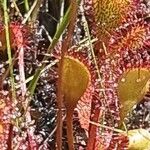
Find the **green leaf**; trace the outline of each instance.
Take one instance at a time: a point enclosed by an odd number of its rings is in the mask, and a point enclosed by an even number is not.
[[[141,101],[146,93],[147,93],[148,89],[148,82],[150,78],[150,70],[144,68],[142,69],[137,69],[139,68],[135,69],[129,70],[124,73],[123,74],[120,79],[118,83],[118,94],[120,102],[122,106],[121,107],[120,114],[121,122],[123,121],[127,114],[131,111],[133,106]]]
[[[60,37],[68,26],[68,25],[70,21],[72,8],[70,5],[66,12],[63,18],[61,23],[59,25],[55,34],[51,43],[48,48],[47,53],[49,53],[50,54],[52,50],[55,46],[59,40]],[[28,87],[29,92],[30,90],[31,96],[31,97],[33,96],[36,86],[36,85],[38,81],[42,70],[45,66],[46,65],[42,65],[42,66],[38,68],[34,75],[34,77],[32,81],[30,83]],[[47,59],[46,55],[43,60],[43,61],[46,60],[47,60]],[[80,0],[78,0],[78,5],[80,2]]]
[[[82,63],[76,59],[73,58],[68,56],[65,56],[64,61],[62,76],[62,86],[64,98],[66,108],[67,107],[72,108],[76,107],[76,105],[81,96],[83,95],[86,90],[88,86],[88,84],[90,80],[90,74],[86,66]]]
[[[56,32],[53,39],[51,44],[50,45],[47,51],[47,53],[51,53],[51,51],[57,43],[60,37],[64,31],[67,27],[70,21],[71,7],[69,7],[64,17],[63,18],[63,19]],[[45,66],[46,65],[43,65],[37,69],[34,75],[34,78],[33,79],[30,83],[28,89],[30,91],[31,95],[31,97],[34,93],[34,91],[36,87],[36,85],[38,81],[42,70]],[[45,57],[43,61],[47,59],[47,57]]]

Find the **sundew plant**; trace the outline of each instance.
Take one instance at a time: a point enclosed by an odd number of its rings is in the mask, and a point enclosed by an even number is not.
[[[0,150],[150,150],[150,4],[149,0],[0,0]]]

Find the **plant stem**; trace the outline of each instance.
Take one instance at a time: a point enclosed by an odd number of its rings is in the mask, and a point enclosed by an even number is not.
[[[16,2],[16,0],[12,0],[14,7],[20,17],[23,18],[22,14],[21,14],[20,10],[17,5]]]
[[[57,30],[51,43],[46,53],[50,54],[52,50],[57,43],[60,37],[64,31],[67,27],[69,23],[71,14],[71,7],[69,7],[62,21]],[[44,69],[45,65],[44,63],[42,66],[37,69],[35,75],[34,73],[34,77],[33,79],[29,85],[28,88],[28,92],[29,90],[31,94],[31,98],[33,96],[36,85],[40,76],[42,70]],[[43,61],[47,60],[47,56],[46,55],[43,59]],[[26,22],[26,18],[25,21],[22,22],[24,23]]]
[[[62,87],[62,76],[64,61],[64,56],[66,55],[67,51],[69,48],[71,44],[73,31],[74,29],[74,25],[76,18],[77,12],[77,8],[78,4],[76,0],[75,1],[71,1],[71,4],[70,5],[72,9],[70,10],[72,10],[70,15],[71,15],[70,21],[69,23],[68,30],[66,38],[63,42],[62,46],[62,50],[60,62],[58,70],[58,75],[59,75],[57,87],[57,102],[58,106],[57,121],[57,127],[58,125],[56,135],[57,149],[60,150],[62,149],[62,113],[63,99],[63,95],[64,97],[62,90],[63,90]]]
[[[31,15],[37,4],[38,0],[35,0],[30,9],[30,11],[29,9],[25,17],[22,22],[22,24],[24,24],[29,20]]]
[[[24,0],[24,1],[26,12],[29,10],[29,4],[28,0]]]
[[[74,143],[73,140],[74,142],[73,135],[73,116],[74,108],[73,110],[69,109],[69,111],[67,108],[66,116],[66,120],[67,130],[67,134],[68,144],[69,150],[74,150]]]
[[[25,75],[24,65],[25,67],[24,62],[24,50],[23,45],[21,48],[20,46],[18,57],[18,64],[19,68],[20,82],[21,87],[22,99],[25,100],[25,95],[27,90],[26,85],[26,84],[25,80],[26,82]]]
[[[12,146],[13,132],[13,125],[11,123],[9,126],[9,133],[7,141],[8,150],[12,150]]]
[[[40,7],[43,1],[44,0],[39,0],[36,2],[36,6],[35,6],[31,16],[31,20],[34,24],[37,18]]]
[[[9,20],[7,5],[7,0],[4,0],[3,3],[4,15],[5,29],[6,43],[7,47],[7,51],[9,66],[10,70],[11,82],[12,98],[15,102],[16,99],[15,86],[15,85],[13,73],[12,57],[11,51],[10,40],[9,26],[9,22],[8,24]]]

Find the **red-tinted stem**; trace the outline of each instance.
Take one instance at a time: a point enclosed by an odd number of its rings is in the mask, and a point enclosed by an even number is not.
[[[89,137],[86,150],[96,150],[97,148],[96,149],[97,138],[96,140],[97,131],[98,127],[96,125],[90,124],[89,131]],[[95,122],[99,122],[100,110],[98,107],[95,107],[95,102],[92,102],[92,107],[91,112],[92,116],[93,114],[95,115],[91,117],[91,121]]]
[[[8,145],[7,150],[12,150],[12,146],[13,132],[13,126],[14,125],[10,124],[9,129],[9,133],[7,143],[7,147]]]
[[[69,150],[74,150],[74,145],[73,130],[73,114],[74,108],[73,110],[69,109],[68,111],[67,109],[66,116],[66,120],[67,130],[67,134],[68,144]]]
[[[68,29],[68,33],[66,39],[64,39],[62,46],[61,60],[60,60],[58,72],[59,77],[58,81],[57,90],[57,102],[58,106],[57,121],[57,129],[56,136],[57,150],[61,150],[62,148],[62,112],[63,100],[63,96],[64,96],[62,92],[62,70],[63,72],[62,68],[63,68],[64,57],[66,54],[68,49],[69,49],[73,38],[72,37],[75,22],[77,13],[77,5],[78,5],[76,0],[71,1],[71,0],[70,1],[71,7],[72,10],[70,15],[71,15],[70,23],[69,24]]]

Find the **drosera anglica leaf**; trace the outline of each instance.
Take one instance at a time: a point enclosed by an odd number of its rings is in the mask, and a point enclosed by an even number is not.
[[[68,144],[69,150],[73,150],[75,149],[74,147],[73,128],[73,113],[75,108],[77,104],[80,99],[84,94],[85,93],[90,81],[91,76],[86,66],[81,62],[79,60],[69,56],[65,56],[64,59],[63,67],[62,72],[62,93],[64,97],[64,102],[66,109],[66,116],[67,134]]]
[[[130,5],[130,1],[128,0],[93,0],[95,11],[95,19],[98,24],[99,28],[99,34],[101,34],[102,38],[102,39],[111,31],[117,27],[127,14],[126,11],[127,9],[128,11],[128,6]]]
[[[121,122],[123,121],[126,116],[131,110],[134,105],[139,103],[147,92],[148,90],[149,81],[150,77],[150,70],[149,70],[145,68],[137,68],[135,69],[127,70],[121,77],[118,83],[118,94],[121,105],[120,116]]]
[[[69,56],[65,56],[64,61],[62,82],[63,90],[65,105],[66,107],[70,107],[74,109],[79,100],[86,90],[88,86],[88,84],[90,80],[90,74],[86,66],[82,63],[76,59],[73,59],[75,58]]]
[[[110,37],[111,33],[112,32],[119,26],[120,26],[122,22],[123,22],[127,19],[128,13],[131,13],[131,11],[136,2],[133,1],[135,0],[84,0],[87,7],[86,9],[87,13],[89,19],[88,19],[91,25],[91,29],[94,30],[95,35],[99,38],[98,39],[104,42],[106,42],[108,41],[108,37]]]
[[[128,150],[149,150],[150,148],[150,134],[147,130],[143,129],[136,129],[134,130],[129,130],[127,134],[129,139],[129,143]]]
[[[129,22],[131,23],[124,23],[121,27],[116,30],[111,38],[110,43],[110,51],[113,52],[120,52],[121,54],[128,49],[130,51],[134,52],[140,49],[142,50],[143,49],[148,46],[149,46],[149,38],[146,37],[149,37],[150,31],[149,33],[150,27],[149,29],[149,24],[145,22],[144,18],[140,18],[138,19],[133,19]]]

